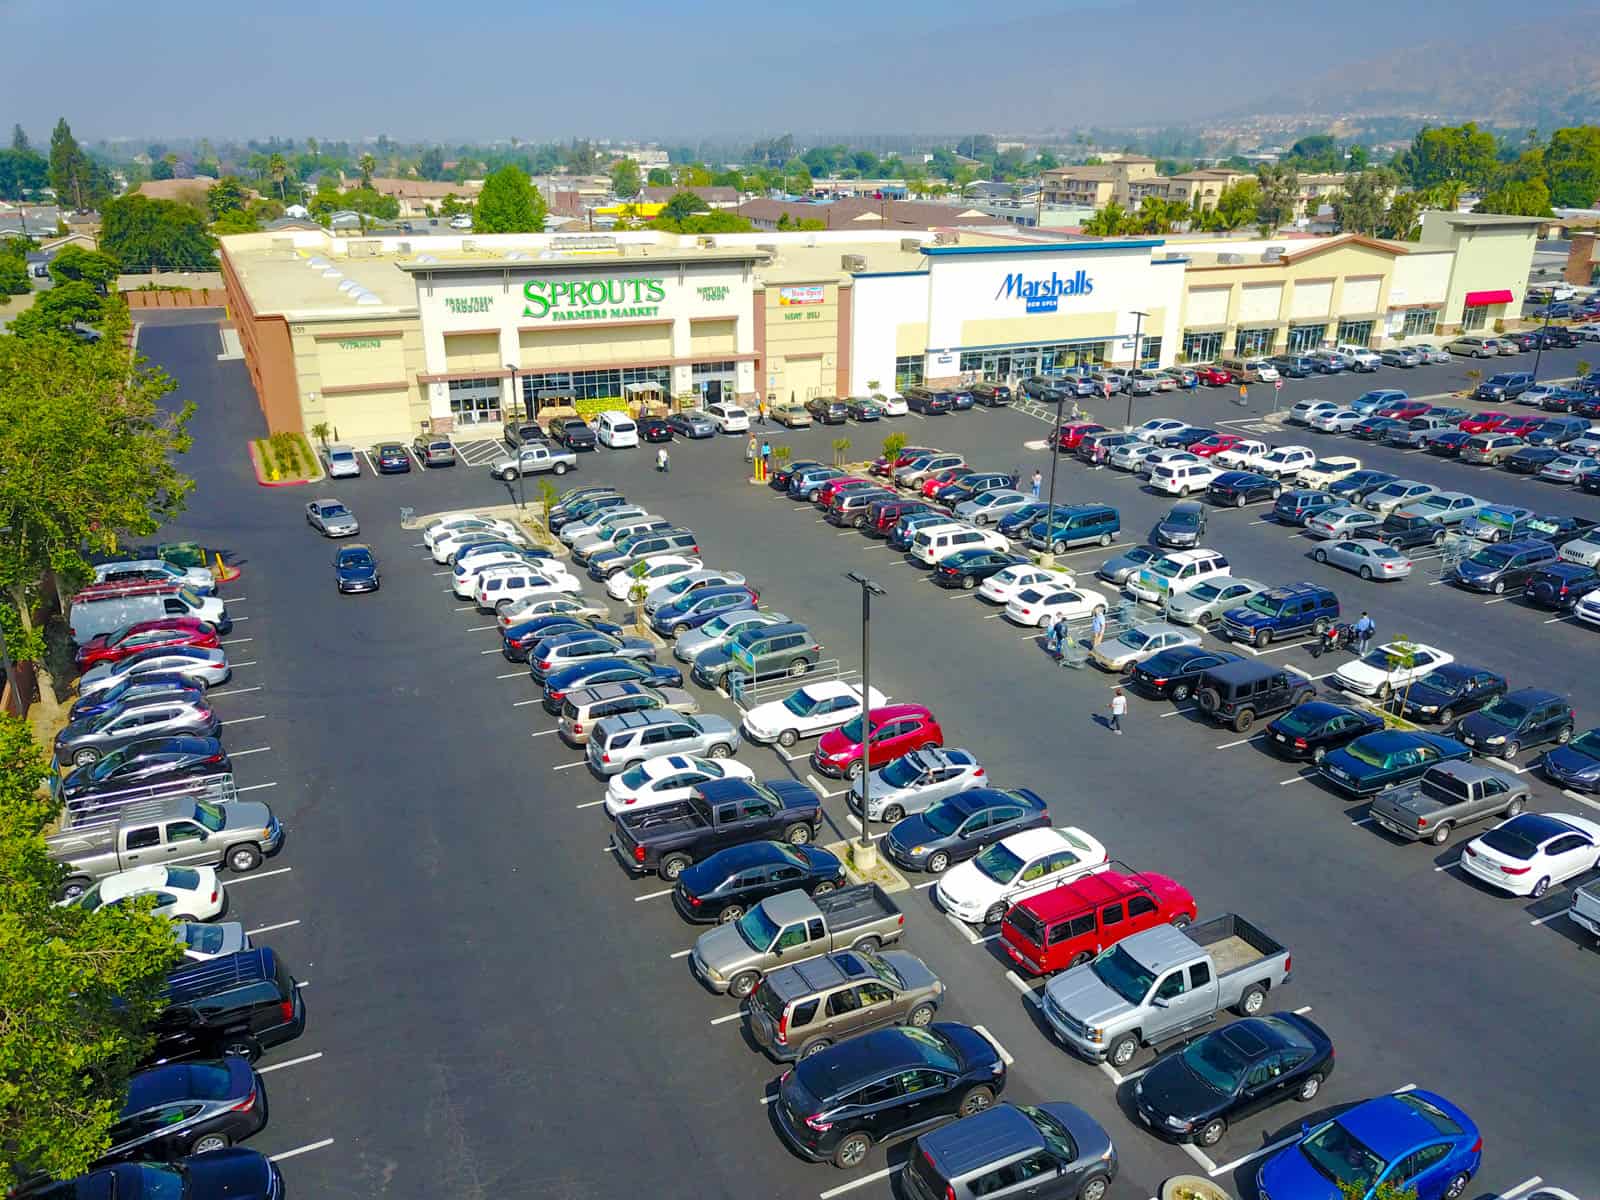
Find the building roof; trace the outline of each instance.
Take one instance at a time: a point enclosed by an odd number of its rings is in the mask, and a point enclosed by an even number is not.
[[[849,197],[825,202],[754,199],[739,206],[734,213],[756,222],[776,223],[784,214],[792,221],[819,220],[830,230],[862,229],[926,229],[955,226],[986,226],[995,223],[992,215],[952,204],[859,197]]]
[[[447,196],[465,197],[477,194],[482,185],[480,181],[455,182],[374,176],[371,180],[371,187],[380,194],[399,198],[423,200],[441,200]],[[341,190],[352,190],[361,186],[359,177],[342,180]]]
[[[1070,179],[1097,182],[1116,182],[1122,174],[1108,165],[1076,165],[1053,168],[1042,173],[1045,178],[1064,180]]]
[[[648,186],[642,189],[641,199],[649,202],[664,203],[680,192],[688,191],[711,205],[726,204],[736,204],[740,198],[740,194],[736,188],[725,186],[694,186],[688,187],[666,186]]]
[[[1550,218],[1520,216],[1516,215],[1477,213],[1461,213],[1442,210],[1429,210],[1428,216],[1457,226],[1498,227],[1537,227],[1547,222]]]
[[[147,180],[138,185],[135,191],[139,194],[153,199],[172,200],[180,200],[190,193],[198,191],[202,193],[218,181],[213,177],[204,175],[198,175],[185,179]]]

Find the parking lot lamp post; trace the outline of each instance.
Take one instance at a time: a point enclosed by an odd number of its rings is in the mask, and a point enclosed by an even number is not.
[[[1536,354],[1532,372],[1532,384],[1536,385],[1538,381],[1538,373],[1542,357],[1542,352],[1550,326],[1550,319],[1549,310],[1554,301],[1554,290],[1544,306],[1545,315],[1536,350]]]
[[[870,671],[870,608],[872,595],[886,595],[884,589],[874,581],[856,571],[849,571],[845,576],[860,586],[862,601],[861,625],[862,629],[862,678],[861,689],[862,711],[862,749],[860,835],[856,857],[857,866],[868,868],[875,865],[874,846],[868,834],[867,817],[871,772],[870,710],[871,706]]]
[[[515,449],[516,459],[516,466],[519,490],[519,508],[526,510],[526,490],[525,475],[521,466],[522,445],[520,435]],[[513,411],[518,400],[517,393],[517,368],[515,364],[508,363],[506,368],[510,371],[511,403],[507,411]]]
[[[1049,447],[1052,456],[1049,488],[1048,507],[1046,517],[1047,533],[1053,520],[1056,483],[1057,465],[1059,459],[1062,418],[1066,396],[1063,390],[1056,388],[1056,412],[1053,432]],[[1041,560],[1048,563],[1051,559],[1048,543]],[[1020,477],[1015,484],[1020,490],[1022,482]]]
[[[0,624],[0,667],[3,667],[3,675],[0,675],[0,692],[6,683],[10,683],[13,698],[20,706],[22,702],[18,689],[16,676],[5,638],[4,626]],[[8,534],[12,533],[12,527],[7,526],[0,529],[0,534]]]
[[[1149,314],[1142,311],[1134,310],[1131,314],[1137,319],[1133,338],[1134,354],[1133,368],[1136,372],[1140,367],[1140,361],[1142,322]],[[1131,430],[1133,426],[1133,407],[1134,393],[1131,373],[1128,382],[1127,416],[1126,425]]]

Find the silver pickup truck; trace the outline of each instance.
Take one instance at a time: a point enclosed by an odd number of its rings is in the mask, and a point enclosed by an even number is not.
[[[266,803],[247,801],[218,804],[186,796],[129,805],[101,823],[77,827],[46,838],[48,855],[67,870],[58,895],[63,900],[76,898],[101,878],[132,868],[160,864],[225,866],[238,873],[253,870],[282,844],[284,830]]]
[[[1255,1015],[1264,1008],[1268,991],[1290,981],[1291,961],[1288,950],[1243,918],[1230,914],[1181,930],[1166,925],[1134,934],[1106,950],[1089,963],[1058,974],[1046,987],[1041,1008],[1056,1037],[1084,1057],[1121,1067],[1129,1064],[1141,1046],[1158,1044],[1185,1035],[1213,1021],[1220,1011],[1230,1007],[1242,1015]]]
[[[573,451],[559,448],[540,442],[525,445],[517,452],[504,455],[494,460],[489,467],[489,473],[502,481],[512,481],[521,476],[548,472],[562,476],[570,469],[576,469],[577,457]]]
[[[1530,788],[1517,778],[1470,761],[1451,761],[1433,766],[1416,780],[1387,789],[1374,798],[1369,812],[1375,823],[1392,834],[1411,841],[1427,840],[1438,846],[1446,843],[1454,827],[1493,816],[1513,817],[1522,811],[1531,797]]]
[[[692,972],[715,993],[730,993],[741,1000],[756,990],[768,970],[850,948],[874,950],[901,937],[905,915],[879,886],[868,882],[812,897],[798,890],[767,898],[736,921],[706,931],[697,941],[689,957]]]

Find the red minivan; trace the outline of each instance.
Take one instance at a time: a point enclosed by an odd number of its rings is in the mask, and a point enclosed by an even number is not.
[[[1152,873],[1127,873],[1108,869],[1024,900],[1011,908],[1002,924],[1002,945],[1017,967],[1031,975],[1047,975],[1082,963],[1124,938],[1160,924],[1172,924],[1182,929],[1197,917],[1196,905],[1189,891],[1170,877]]]
[[[872,733],[872,767],[876,769],[916,749],[944,744],[941,727],[931,712],[923,706],[912,704],[891,704],[873,708],[870,713]],[[846,776],[855,779],[863,772],[860,716],[848,724],[825,733],[819,741],[810,758],[811,766],[820,773],[836,778]]]

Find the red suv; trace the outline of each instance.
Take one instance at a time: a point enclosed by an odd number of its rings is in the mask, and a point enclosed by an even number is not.
[[[1512,419],[1511,414],[1495,411],[1486,411],[1474,414],[1462,419],[1458,424],[1458,428],[1467,433],[1476,434],[1499,431],[1504,424]]]
[[[169,648],[175,646],[217,647],[220,640],[211,625],[194,618],[178,617],[139,622],[115,632],[96,636],[78,648],[75,661],[81,672],[101,662],[116,662],[144,650]]]
[[[1187,446],[1189,452],[1203,458],[1208,458],[1221,452],[1232,448],[1243,440],[1241,435],[1217,433]]]
[[[1086,422],[1073,422],[1064,424],[1060,428],[1057,446],[1060,451],[1075,451],[1085,436],[1092,433],[1107,432],[1108,428],[1098,423]]]
[[[1019,968],[1031,975],[1047,975],[1082,963],[1124,938],[1160,924],[1174,924],[1181,928],[1196,919],[1197,909],[1191,893],[1171,878],[1152,873],[1128,873],[1108,869],[1026,899],[1010,908],[1001,927],[1002,946]]]
[[[901,517],[910,513],[928,511],[931,507],[921,500],[891,499],[876,501],[869,507],[867,523],[863,531],[868,537],[886,538],[893,530]]]
[[[923,746],[943,746],[942,729],[933,714],[923,706],[911,704],[893,704],[873,708],[869,714],[872,731],[872,765],[876,768]],[[860,717],[846,725],[823,735],[810,758],[812,768],[826,776],[858,778],[863,771]]]
[[[1199,382],[1211,386],[1228,386],[1235,382],[1233,372],[1214,364],[1206,364],[1194,368]]]
[[[873,482],[860,476],[840,476],[826,481],[819,489],[815,502],[818,507],[825,510],[831,505],[834,496],[840,489],[849,485],[866,485]]]
[[[905,446],[891,464],[886,457],[881,456],[875,459],[869,468],[871,474],[892,477],[895,470],[922,455],[939,453],[938,448],[917,446]]]

